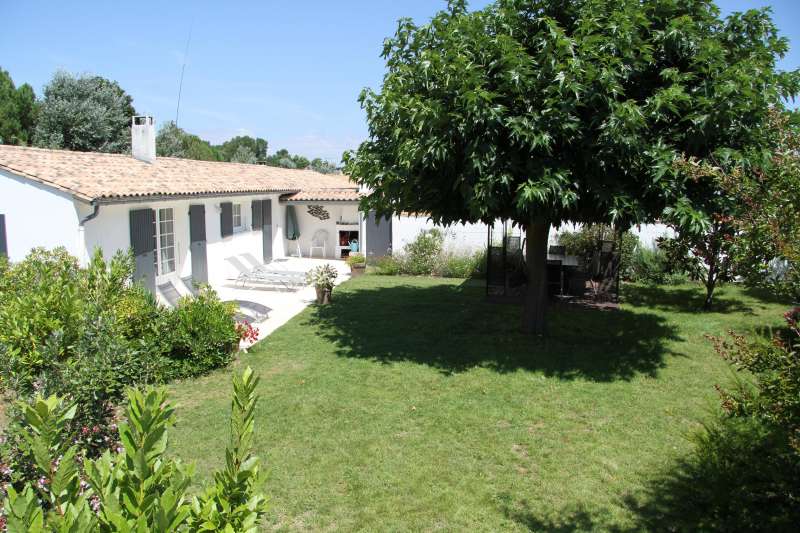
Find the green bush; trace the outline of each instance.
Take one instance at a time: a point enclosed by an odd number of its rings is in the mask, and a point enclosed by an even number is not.
[[[638,246],[634,252],[630,264],[630,270],[627,280],[634,282],[655,285],[676,285],[688,282],[689,278],[686,273],[679,271],[673,271],[665,251],[658,247],[650,248],[642,246]]]
[[[213,369],[225,366],[232,360],[240,339],[234,316],[236,309],[234,304],[222,302],[211,288],[203,286],[195,297],[183,297],[167,322],[169,330],[165,333],[169,335],[171,349],[167,357],[167,367],[164,372],[164,379],[185,378],[205,373]]]
[[[460,278],[464,279],[476,277],[480,277],[484,274],[486,257],[485,252],[476,252],[471,255],[463,254],[446,253],[441,257],[435,274],[447,278]]]
[[[480,277],[485,275],[486,250],[470,254],[463,254],[445,251],[443,247],[444,237],[440,231],[435,229],[421,231],[417,238],[392,256],[378,258],[373,266],[372,272],[381,275],[404,275],[437,276],[455,278],[461,278]]]
[[[436,229],[421,231],[415,240],[406,245],[400,258],[403,273],[411,275],[433,275],[438,269],[443,249],[444,237],[442,233]]]
[[[72,347],[77,343],[84,320],[86,303],[81,296],[81,272],[76,259],[72,258],[62,247],[51,251],[36,249],[21,263],[10,266],[3,275],[0,289],[0,343],[6,347],[6,356],[2,364],[3,387],[30,393],[37,378],[59,362],[70,357]]]
[[[358,266],[366,264],[366,257],[361,253],[352,253],[347,257],[346,262],[349,266]]]
[[[225,469],[214,474],[214,483],[199,495],[190,498],[188,492],[194,469],[167,455],[167,430],[172,423],[174,410],[170,405],[163,390],[150,390],[144,393],[134,389],[129,392],[126,420],[120,425],[121,445],[119,450],[94,460],[81,457],[80,452],[66,437],[66,429],[75,415],[76,406],[56,396],[44,397],[38,395],[29,403],[20,404],[26,422],[20,428],[22,448],[35,469],[34,481],[9,484],[3,503],[4,525],[10,531],[255,531],[267,508],[265,496],[256,492],[261,477],[258,458],[252,455],[252,438],[254,429],[257,379],[249,368],[240,376],[234,377],[230,443],[226,450]]]
[[[197,297],[183,299],[175,311],[162,307],[148,291],[132,282],[133,261],[130,255],[119,253],[107,262],[97,250],[86,268],[80,268],[76,260],[63,249],[51,250],[36,249],[19,264],[3,264],[0,282],[0,377],[4,391],[23,399],[33,394],[57,395],[76,405],[75,413],[67,427],[72,440],[91,456],[96,456],[115,442],[114,412],[128,386],[163,382],[179,377],[193,376],[227,364],[238,347],[239,338],[232,305],[221,302],[210,289],[202,289]],[[13,457],[16,444],[12,437],[8,453]]]
[[[396,256],[385,256],[378,258],[375,262],[373,272],[380,275],[399,275],[403,273],[403,269],[401,261]]]

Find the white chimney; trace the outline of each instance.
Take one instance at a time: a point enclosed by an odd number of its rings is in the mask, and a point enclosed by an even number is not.
[[[155,122],[153,116],[133,116],[132,121],[131,133],[132,135],[132,154],[135,159],[149,163],[155,162],[156,156],[156,141]]]

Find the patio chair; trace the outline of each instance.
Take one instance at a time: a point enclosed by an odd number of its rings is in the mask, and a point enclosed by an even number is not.
[[[281,286],[288,291],[296,284],[295,280],[289,277],[255,269],[250,269],[243,264],[237,257],[233,256],[224,259],[236,270],[237,274],[235,279],[237,284],[244,286],[251,283],[262,283]]]
[[[166,283],[158,285],[158,292],[167,303],[173,308],[177,308],[179,301],[182,296],[180,293],[170,280]]]
[[[326,257],[326,252],[328,237],[328,233],[325,229],[320,229],[315,232],[312,238],[311,243],[309,249],[309,257],[313,257],[313,253],[314,249],[322,249],[322,258]]]
[[[245,321],[252,323],[259,322],[267,318],[271,308],[258,303],[247,300],[236,299],[225,301],[234,303],[238,305],[238,309],[235,315],[236,320],[239,322]]]

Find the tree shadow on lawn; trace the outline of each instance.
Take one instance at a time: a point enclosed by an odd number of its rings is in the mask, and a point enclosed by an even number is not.
[[[641,285],[624,285],[622,291],[623,302],[639,307],[646,307],[662,311],[685,313],[695,313],[704,312],[703,307],[705,296],[705,289],[699,284],[692,287],[671,287],[667,289],[661,286]],[[723,293],[715,292],[712,308],[707,312],[716,313],[738,313],[753,314],[753,307],[738,299],[730,297]]]
[[[715,423],[697,437],[696,448],[692,454],[680,460],[648,482],[642,497],[625,499],[624,504],[634,515],[637,530],[656,531],[796,531],[800,518],[798,499],[800,492],[800,465],[788,443],[788,437],[749,419],[730,419],[721,423]]]
[[[314,307],[307,323],[316,327],[317,333],[335,345],[339,356],[371,359],[383,363],[410,361],[431,366],[447,374],[461,372],[474,367],[484,367],[503,373],[521,370],[536,371],[566,379],[582,378],[597,381],[628,380],[639,374],[653,376],[664,366],[666,355],[680,355],[669,351],[666,344],[680,339],[675,328],[665,318],[652,313],[623,310],[600,310],[569,306],[552,306],[548,317],[550,335],[544,338],[520,334],[521,308],[514,305],[499,305],[486,302],[483,287],[466,283],[458,286],[443,284],[423,286],[409,284],[338,291],[331,305]]]
[[[629,518],[621,525],[606,508],[588,510],[582,507],[569,506],[554,512],[550,508],[546,516],[532,509],[527,499],[516,501],[509,494],[500,500],[500,511],[508,518],[531,531],[565,532],[570,531],[608,531],[622,533],[645,531],[739,531],[743,532],[766,531],[774,532],[795,531],[800,520],[800,507],[797,496],[800,492],[800,466],[785,434],[770,429],[752,420],[723,419],[709,426],[695,438],[696,446],[690,454],[673,462],[646,480],[642,492],[620,498],[618,505],[629,512]]]

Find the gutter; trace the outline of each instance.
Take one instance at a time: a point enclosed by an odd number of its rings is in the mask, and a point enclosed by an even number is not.
[[[278,195],[298,192],[298,189],[280,189],[282,190],[266,191],[221,192],[196,193],[184,194],[158,194],[135,196],[125,196],[105,197],[97,198],[92,202],[105,205],[143,203],[150,202],[185,200],[211,198],[219,198],[245,196],[274,195]]]
[[[82,227],[88,222],[92,220],[98,216],[100,209],[100,204],[96,202],[92,202],[93,208],[93,212],[88,215],[79,221],[79,226]]]

